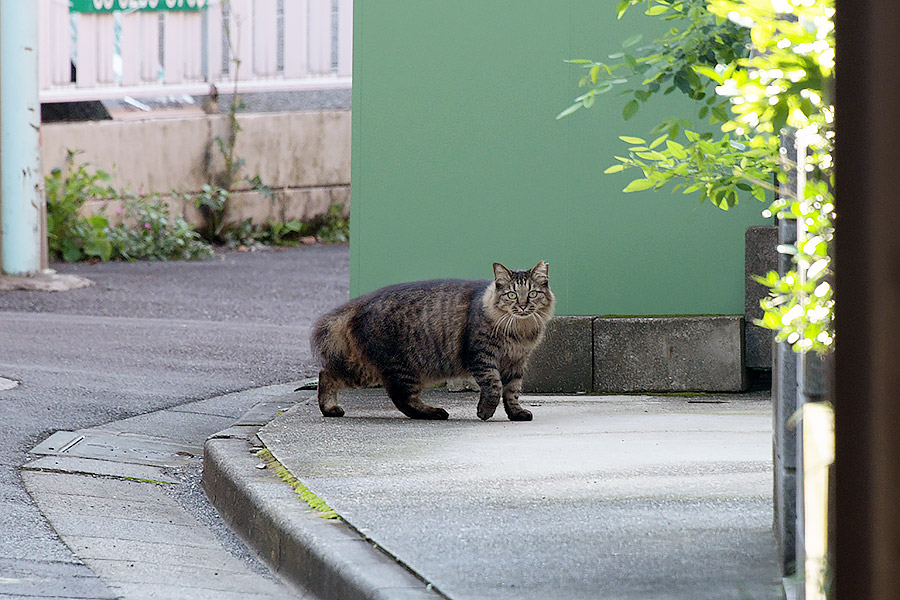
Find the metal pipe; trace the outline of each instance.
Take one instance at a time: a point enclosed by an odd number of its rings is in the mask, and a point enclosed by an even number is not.
[[[0,0],[0,225],[0,254],[2,258],[2,272],[11,275],[37,274],[41,268],[41,219],[44,200],[41,183],[40,152],[40,123],[38,41],[38,1]]]

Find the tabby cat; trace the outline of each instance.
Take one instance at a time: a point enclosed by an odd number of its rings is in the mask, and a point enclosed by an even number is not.
[[[532,413],[518,404],[526,358],[539,342],[554,311],[554,296],[549,287],[548,264],[542,261],[529,271],[514,271],[494,262],[494,281],[436,280],[392,285],[355,299],[323,316],[315,323],[310,346],[321,363],[318,386],[319,407],[323,415],[338,417],[345,413],[336,400],[340,389],[382,384],[396,407],[408,417],[422,419],[447,419],[447,410],[422,403],[420,396],[423,387],[440,383],[448,379],[470,374],[481,389],[476,415],[485,421],[491,417],[502,399],[508,419],[516,421],[532,420]]]

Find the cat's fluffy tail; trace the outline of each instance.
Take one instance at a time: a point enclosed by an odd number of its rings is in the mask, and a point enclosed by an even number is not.
[[[356,313],[356,307],[351,304],[340,308],[323,316],[315,323],[311,336],[310,343],[313,354],[318,360],[323,373],[349,387],[364,387],[378,384],[381,380],[381,375],[373,363],[366,358],[351,330],[351,322]]]
[[[345,307],[343,309],[324,315],[317,320],[312,331],[310,342],[312,352],[318,359],[323,368],[336,363],[343,363],[351,356],[349,323],[351,316],[350,312]]]

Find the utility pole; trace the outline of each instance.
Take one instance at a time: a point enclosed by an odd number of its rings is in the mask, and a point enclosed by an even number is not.
[[[39,3],[33,0],[0,0],[0,226],[0,254],[2,261],[0,272],[9,275],[37,275],[42,269],[42,220],[45,214],[41,180],[40,153],[40,122],[38,42],[38,21]]]

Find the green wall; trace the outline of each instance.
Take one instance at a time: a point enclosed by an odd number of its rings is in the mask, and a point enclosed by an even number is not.
[[[744,307],[744,231],[748,225],[763,224],[760,203],[749,199],[727,213],[692,196],[659,192],[621,193],[631,176],[601,174],[626,148],[617,135],[644,135],[665,116],[690,115],[691,105],[676,94],[655,99],[626,124],[621,118],[622,100],[611,97],[558,122],[554,116],[571,103],[580,71],[562,61],[571,58],[597,58],[620,49],[620,42],[636,32],[660,25],[635,9],[617,22],[613,1],[461,0],[454,2],[383,0],[355,2],[351,230],[351,296],[399,281],[443,277],[489,278],[494,260],[522,270],[543,259],[550,263],[551,284],[558,298],[558,314],[739,314]]]

